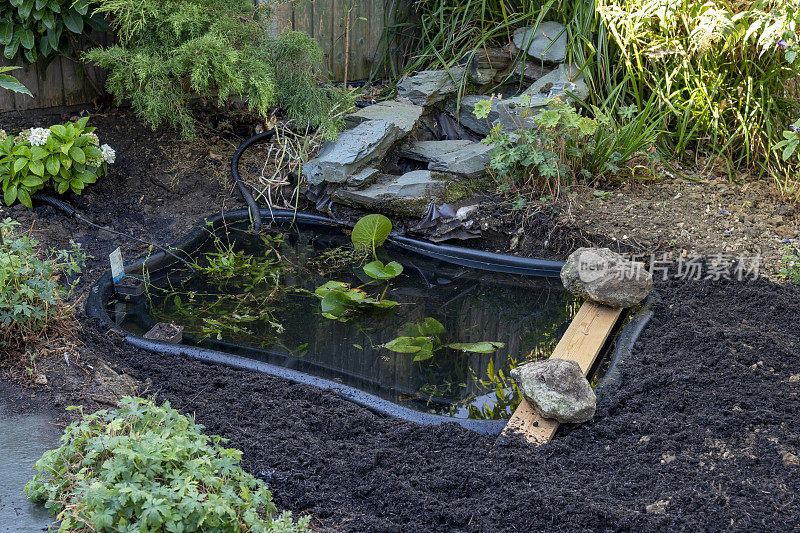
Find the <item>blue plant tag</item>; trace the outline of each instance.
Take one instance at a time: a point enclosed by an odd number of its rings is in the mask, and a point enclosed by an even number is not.
[[[118,246],[109,256],[111,267],[113,283],[118,283],[123,277],[125,273],[124,268],[123,260],[120,248]]]

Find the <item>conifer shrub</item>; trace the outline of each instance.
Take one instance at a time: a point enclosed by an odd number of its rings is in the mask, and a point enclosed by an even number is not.
[[[321,87],[319,81],[322,52],[314,40],[299,32],[287,32],[276,38],[272,36],[269,26],[270,12],[264,5],[256,6],[249,0],[101,0],[95,12],[109,18],[119,43],[107,48],[94,48],[85,54],[86,59],[108,70],[107,88],[116,98],[129,100],[135,110],[152,129],[164,124],[181,129],[184,136],[192,136],[197,128],[190,104],[195,98],[214,99],[219,106],[243,99],[250,109],[267,118],[278,106],[301,127],[320,128],[327,138],[334,137],[342,126],[341,109],[353,105],[347,91]]]

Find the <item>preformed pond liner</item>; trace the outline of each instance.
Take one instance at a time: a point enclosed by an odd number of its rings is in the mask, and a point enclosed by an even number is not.
[[[310,375],[290,368],[197,346],[179,345],[148,339],[125,330],[109,316],[106,305],[114,296],[115,290],[110,272],[106,272],[89,291],[86,308],[89,315],[100,320],[103,326],[118,333],[131,345],[155,353],[185,355],[202,361],[220,364],[235,368],[261,372],[269,375],[331,391],[382,416],[397,417],[424,425],[434,425],[453,422],[478,433],[494,435],[501,433],[507,420],[484,420],[457,418],[424,412],[408,408],[359,389],[332,380]],[[391,243],[419,254],[466,267],[520,275],[558,277],[562,263],[509,256],[458,247],[438,245],[403,236],[391,236]],[[126,274],[138,274],[165,269],[176,262],[176,255],[184,255],[187,259],[209,238],[209,232],[236,222],[249,220],[250,211],[243,209],[221,214],[207,219],[167,252],[159,251],[126,265]],[[260,216],[265,220],[270,219],[277,223],[295,223],[312,226],[341,228],[341,224],[319,215],[281,210],[260,210]],[[628,340],[617,345],[611,361],[619,359],[618,355],[630,348],[649,317],[648,313],[638,313],[624,329],[633,332],[619,338]],[[608,347],[614,343],[610,337]]]

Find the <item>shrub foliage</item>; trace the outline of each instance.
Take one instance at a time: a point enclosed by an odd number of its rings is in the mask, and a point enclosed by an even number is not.
[[[187,137],[195,132],[195,123],[190,107],[193,97],[214,98],[219,105],[243,98],[252,109],[266,118],[275,106],[282,106],[289,118],[294,119],[302,126],[321,127],[328,136],[334,136],[342,125],[336,110],[348,105],[349,97],[343,92],[321,88],[316,80],[322,52],[312,38],[297,32],[286,32],[276,39],[271,36],[268,26],[269,12],[263,5],[255,8],[250,0],[101,0],[96,13],[110,16],[120,44],[107,48],[94,48],[85,55],[87,59],[108,70],[107,89],[119,99],[130,99],[135,110],[153,129],[164,123],[180,128]]]
[[[59,195],[70,190],[79,195],[85,187],[108,173],[109,166],[115,162],[115,152],[108,144],[101,145],[93,127],[87,127],[88,116],[64,125],[54,125],[49,128],[30,128],[13,137],[0,130],[0,179],[5,205],[11,205],[17,201],[28,207],[32,207],[31,195],[50,184]]]
[[[200,431],[204,428],[164,403],[160,406],[149,400],[125,397],[117,410],[102,410],[83,418],[67,427],[59,448],[47,452],[36,464],[37,473],[24,489],[31,500],[44,502],[61,522],[59,531],[127,531],[284,532],[307,531],[307,519],[294,524],[289,512],[277,514],[269,492],[261,481],[246,473],[238,465],[242,452],[220,446],[225,440],[217,436],[206,436]]]
[[[104,31],[107,27],[103,18],[90,13],[91,2],[86,0],[8,0],[0,3],[0,45],[4,46],[3,53],[5,58],[11,60],[18,56],[26,63],[33,63],[42,58],[44,67],[59,54],[69,54],[72,48],[71,43],[82,35],[94,29]]]

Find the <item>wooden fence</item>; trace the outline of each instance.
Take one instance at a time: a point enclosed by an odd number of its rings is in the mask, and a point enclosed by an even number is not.
[[[268,0],[275,12],[275,33],[291,30],[306,32],[317,40],[324,53],[323,71],[335,81],[366,79],[379,64],[385,47],[384,40],[385,27],[394,19],[395,5],[408,5],[409,0],[317,0],[301,2],[285,2],[274,4],[274,0]],[[44,73],[39,72],[38,66],[31,66],[15,71],[14,75],[33,93],[33,98],[26,95],[16,95],[8,91],[0,91],[0,113],[10,111],[43,108],[88,103],[98,96],[105,83],[105,72],[92,66],[86,67],[86,76],[81,73],[82,67],[73,60],[61,57],[52,62]],[[113,38],[105,34],[97,40],[104,44]],[[0,65],[12,64],[2,59]]]
[[[275,6],[277,33],[290,29],[307,33],[316,39],[324,53],[323,69],[327,69],[331,78],[336,81],[350,81],[368,78],[373,70],[379,66],[385,47],[385,28],[394,22],[397,6],[409,4],[407,0],[315,0],[303,2],[283,2]]]

